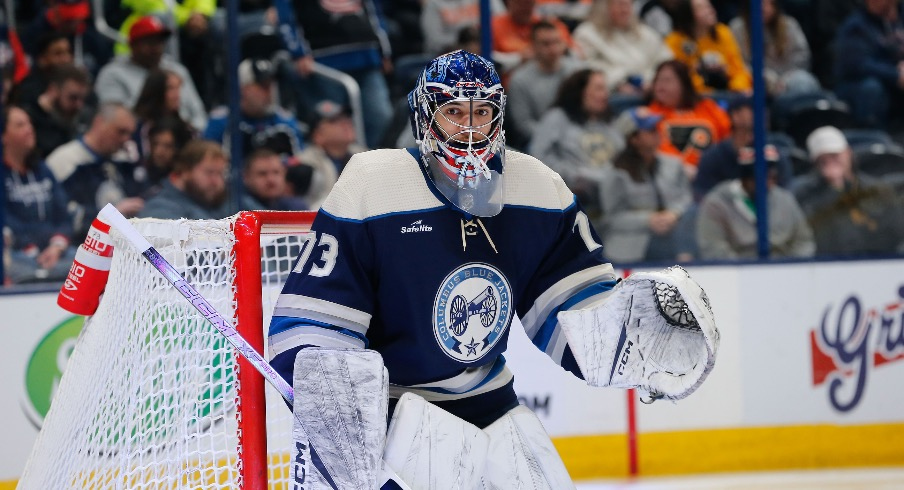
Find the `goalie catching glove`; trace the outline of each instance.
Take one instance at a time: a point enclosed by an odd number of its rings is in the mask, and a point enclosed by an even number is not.
[[[634,388],[647,392],[652,400],[663,398],[677,400],[687,397],[699,387],[713,367],[719,344],[719,332],[706,294],[682,267],[674,266],[662,271],[635,273],[617,285],[603,304],[580,310],[560,312],[557,317],[583,375],[588,385],[601,387]]]

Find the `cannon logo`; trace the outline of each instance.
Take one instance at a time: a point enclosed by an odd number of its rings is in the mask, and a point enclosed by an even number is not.
[[[511,299],[511,289],[508,281],[502,273],[490,265],[479,263],[471,263],[460,267],[449,274],[443,281],[435,299],[433,315],[435,337],[445,354],[456,360],[464,362],[474,362],[484,357],[500,339],[510,324],[512,316],[510,303]]]
[[[836,308],[830,305],[824,311],[819,329],[810,331],[813,374],[813,385],[818,386],[826,383],[830,402],[835,409],[842,412],[848,412],[854,409],[862,399],[871,370],[890,363],[904,360],[904,285],[898,291],[898,300],[881,307],[864,307],[857,296],[851,295]]]

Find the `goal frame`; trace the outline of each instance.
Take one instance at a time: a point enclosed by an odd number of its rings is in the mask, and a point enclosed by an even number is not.
[[[262,286],[261,279],[261,237],[266,234],[266,228],[305,227],[309,229],[316,215],[315,211],[245,211],[240,213],[233,226],[235,263],[235,273],[236,329],[244,339],[263,355],[264,351]],[[238,438],[241,450],[240,459],[242,489],[268,489],[268,462],[265,381],[262,375],[243,357],[238,356],[237,368],[238,392]]]

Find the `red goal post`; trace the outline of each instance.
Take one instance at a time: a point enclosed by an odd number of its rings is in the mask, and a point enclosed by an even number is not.
[[[235,278],[237,330],[259,353],[264,353],[264,339],[263,282],[255,279],[262,276],[261,236],[268,234],[285,234],[290,231],[308,231],[316,212],[305,212],[258,211],[241,213],[235,223],[233,230],[235,237],[236,273]],[[239,395],[242,415],[239,420],[239,438],[243,453],[242,476],[243,488],[253,489],[266,488],[269,475],[267,440],[267,401],[265,395],[265,380],[245,358],[238,358]]]

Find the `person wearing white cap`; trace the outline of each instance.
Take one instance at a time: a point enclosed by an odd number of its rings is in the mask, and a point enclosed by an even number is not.
[[[826,126],[814,130],[807,139],[807,148],[814,165],[814,171],[797,179],[793,187],[794,194],[801,206],[814,232],[818,255],[881,255],[904,251],[904,222],[901,218],[904,206],[892,188],[877,178],[856,170],[853,153],[843,133],[835,127]]]
[[[809,155],[816,169],[828,185],[836,189],[842,189],[846,181],[850,181],[853,177],[852,153],[845,136],[840,130],[832,126],[824,126],[813,131],[808,137],[806,143]]]

